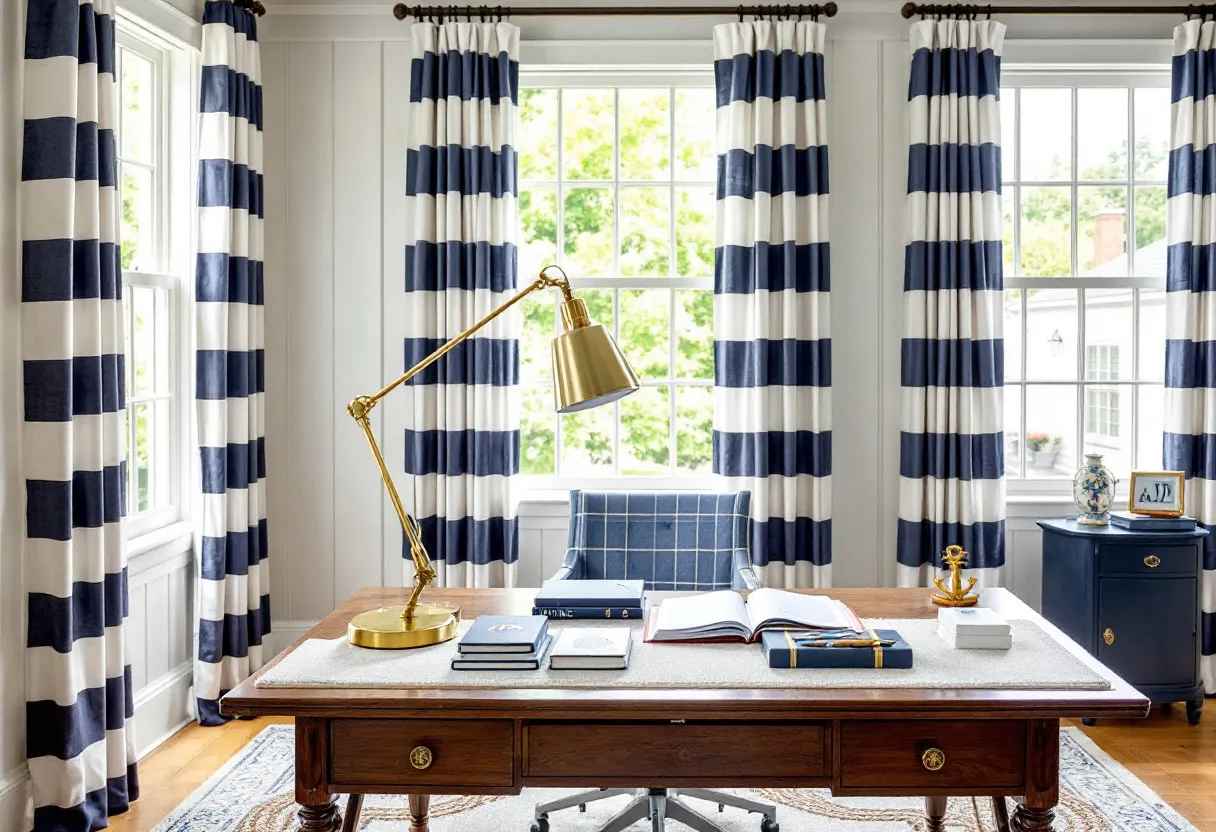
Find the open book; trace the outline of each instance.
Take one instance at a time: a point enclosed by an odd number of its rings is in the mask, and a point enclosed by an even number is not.
[[[823,596],[813,596],[765,588],[752,591],[746,601],[735,591],[727,590],[675,598],[665,599],[651,610],[646,623],[645,640],[649,642],[707,641],[758,641],[760,633],[767,629],[786,629],[863,632],[864,628],[855,613],[845,603]]]

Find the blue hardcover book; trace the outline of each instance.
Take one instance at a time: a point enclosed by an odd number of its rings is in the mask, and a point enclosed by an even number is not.
[[[884,668],[905,669],[913,667],[913,654],[911,648],[895,630],[866,630],[862,637],[881,643],[871,646],[832,646],[835,641],[855,641],[859,637],[855,634],[834,638],[825,638],[824,634],[813,631],[785,630],[771,630],[763,632],[761,642],[771,668]]]
[[[543,607],[537,606],[531,611],[535,615],[543,615],[553,619],[589,619],[612,620],[642,620],[643,612],[641,606],[633,607]]]
[[[516,653],[531,654],[536,652],[547,633],[548,620],[545,616],[501,615],[486,615],[477,617],[459,641],[458,649],[461,654],[473,653],[484,654],[488,653],[501,654]]]
[[[607,608],[641,608],[644,594],[644,580],[546,580],[537,595],[533,605],[538,608],[563,608],[582,607]]]
[[[541,643],[535,652],[526,654],[510,653],[465,653],[452,657],[451,668],[455,670],[479,670],[534,671],[540,668],[553,642],[553,637],[546,633]]]
[[[1132,531],[1156,531],[1165,532],[1192,531],[1197,527],[1195,518],[1185,516],[1179,517],[1158,517],[1133,514],[1127,511],[1111,511],[1109,524]]]

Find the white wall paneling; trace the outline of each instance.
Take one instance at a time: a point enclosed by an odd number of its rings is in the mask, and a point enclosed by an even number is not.
[[[361,585],[399,585],[411,575],[401,555],[401,531],[359,430],[343,411],[351,396],[373,391],[402,372],[404,248],[408,233],[404,194],[410,60],[409,25],[395,21],[382,5],[336,2],[326,5],[287,2],[274,5],[262,25],[267,182],[267,319],[269,502],[276,645],[286,644]],[[907,25],[891,0],[857,0],[829,23],[828,71],[832,176],[834,476],[834,581],[839,587],[894,584],[900,409],[900,352],[906,163]],[[636,20],[523,19],[522,59],[530,66],[596,65],[703,66],[711,59],[709,18],[647,21],[647,41],[632,39]],[[1011,20],[1005,61],[1081,60],[1102,63],[1117,55],[1129,65],[1167,61],[1170,18]],[[560,500],[526,500],[520,507],[520,584],[535,585],[557,568],[566,544],[567,508]],[[1037,607],[1041,571],[1036,517],[1063,514],[1067,506],[1057,503],[1010,505],[1006,584]],[[379,405],[374,426],[386,457],[399,470],[403,454],[406,396],[393,395]],[[410,482],[400,479],[404,499],[411,505]],[[1061,50],[1060,38],[1084,39]],[[1135,43],[1094,38],[1141,38]]]

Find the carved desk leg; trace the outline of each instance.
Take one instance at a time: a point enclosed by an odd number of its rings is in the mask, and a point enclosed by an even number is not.
[[[1016,807],[1012,822],[1013,832],[1051,832],[1054,818],[1054,810],[1059,798],[1059,719],[1031,720],[1027,722],[1026,795]]]
[[[328,736],[326,720],[317,718],[297,718],[295,726],[296,748],[296,779],[295,798],[300,807],[298,813],[298,832],[338,832],[341,824],[336,799],[330,792],[325,777]]]
[[[926,832],[945,832],[946,828],[944,822],[947,806],[947,797],[941,796],[925,797]]]
[[[409,795],[408,799],[410,814],[410,823],[409,832],[429,832],[429,815],[430,795]]]

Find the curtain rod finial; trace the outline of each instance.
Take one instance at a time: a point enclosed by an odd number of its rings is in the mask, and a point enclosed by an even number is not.
[[[836,16],[838,10],[838,6],[836,2],[827,2],[823,8],[824,15],[829,18]]]
[[[393,6],[393,16],[399,21],[404,20],[408,15],[408,7],[403,3],[399,3]]]
[[[900,12],[902,17],[905,19],[911,19],[916,13],[916,5],[912,2],[908,2],[903,5]]]

